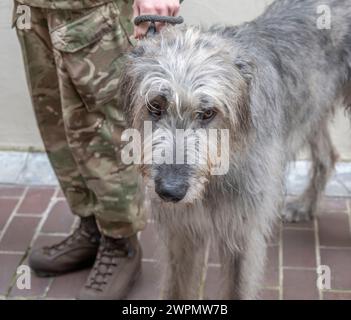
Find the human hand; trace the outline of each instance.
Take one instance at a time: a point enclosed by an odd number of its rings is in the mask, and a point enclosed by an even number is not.
[[[143,15],[150,15],[171,16],[177,16],[179,12],[180,8],[180,0],[134,0],[133,7],[133,19],[138,16]],[[137,39],[144,37],[150,24],[146,22],[134,27],[134,37]],[[156,30],[159,31],[165,26],[165,23],[156,23]]]

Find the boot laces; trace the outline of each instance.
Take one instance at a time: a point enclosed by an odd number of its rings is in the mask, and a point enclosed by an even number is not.
[[[66,238],[60,242],[49,247],[44,248],[47,254],[52,255],[67,248],[71,248],[75,243],[79,242],[79,241],[84,238],[89,240],[88,241],[94,245],[97,245],[101,237],[97,234],[88,231],[81,225],[73,231],[73,233]]]
[[[85,287],[99,291],[102,291],[105,285],[108,283],[109,277],[113,275],[115,269],[118,265],[119,258],[125,258],[131,255],[131,251],[125,239],[109,239],[103,238],[101,241],[98,252],[95,264],[90,274],[89,278]]]

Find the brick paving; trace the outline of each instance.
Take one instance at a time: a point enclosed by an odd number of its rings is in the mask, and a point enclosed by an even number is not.
[[[264,285],[261,291],[261,299],[351,299],[351,198],[334,198],[328,197],[323,200],[318,218],[314,221],[305,223],[279,225],[270,239]],[[0,185],[0,299],[74,299],[90,271],[86,270],[54,278],[39,278],[32,274],[30,290],[16,288],[16,271],[18,266],[26,264],[29,249],[35,247],[58,242],[70,233],[77,221],[71,214],[60,190],[55,187],[27,187]],[[147,227],[140,237],[143,248],[144,255],[142,276],[129,294],[128,299],[159,299],[161,276],[157,260],[155,230],[152,222],[149,222]],[[206,276],[203,285],[202,296],[207,299],[220,299],[220,265],[215,252],[211,251],[205,272]],[[317,267],[321,265],[328,265],[331,271],[331,290],[317,290]]]

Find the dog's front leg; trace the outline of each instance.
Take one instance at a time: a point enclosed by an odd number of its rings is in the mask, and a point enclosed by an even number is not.
[[[249,300],[258,298],[259,291],[264,272],[264,268],[266,253],[266,243],[263,235],[256,231],[251,230],[250,235],[247,236],[242,250],[234,250],[227,244],[222,242],[220,250],[221,252],[221,260],[223,271],[223,299],[230,300]]]
[[[201,240],[195,240],[191,235],[187,235],[183,233],[168,234],[168,240],[164,249],[166,261],[165,266],[165,274],[162,298],[165,299],[177,300],[182,299],[199,299],[201,294],[200,291],[205,259],[205,241]]]

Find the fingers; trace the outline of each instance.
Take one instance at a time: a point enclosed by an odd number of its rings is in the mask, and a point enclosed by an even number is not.
[[[178,16],[180,11],[180,5],[178,5],[174,7],[172,16]]]
[[[133,7],[133,13],[134,17],[141,15],[150,15],[171,16],[176,16],[179,12],[180,7],[179,0],[135,0]],[[134,30],[134,34],[135,38],[139,39],[145,36],[149,26],[149,23],[143,23],[138,26],[135,26]],[[165,23],[156,23],[156,30],[159,31],[165,26]]]
[[[180,9],[180,5],[178,0],[170,4],[169,9],[169,14],[167,15],[172,16],[177,16],[179,13]]]

